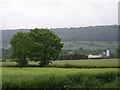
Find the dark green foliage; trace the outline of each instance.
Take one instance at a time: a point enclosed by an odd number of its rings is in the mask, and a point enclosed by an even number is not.
[[[84,59],[88,59],[88,54],[92,54],[97,55],[101,53],[103,51],[92,50],[88,50],[80,49],[82,50],[77,50],[69,52],[70,51],[64,50],[62,51],[59,58],[61,60],[75,60]]]
[[[59,59],[58,58],[60,53],[63,46],[63,43],[59,43],[62,41],[61,40],[54,32],[47,29],[36,29],[38,28],[31,30],[30,31],[28,35],[30,43],[31,42],[29,46],[29,49],[31,53],[29,54],[28,58],[31,60],[36,61],[40,61],[40,65],[43,66],[50,63],[52,59],[53,60]]]
[[[21,31],[19,33],[18,31],[16,35],[13,35],[13,37],[10,42],[10,43],[12,47],[12,52],[10,56],[12,60],[13,58],[17,63],[19,67],[21,67],[27,65],[28,61],[27,60],[27,56],[29,55],[29,51],[27,47],[28,47],[29,43],[29,42],[27,38],[27,33],[25,33]]]
[[[37,29],[31,29],[30,32],[23,32],[21,31],[19,32],[15,35],[13,37],[10,42],[10,43],[12,47],[12,51],[11,58],[17,60],[15,61],[19,64],[17,65],[21,67],[27,64],[28,62],[28,60],[32,60],[37,62],[40,61],[40,65],[43,66],[50,63],[52,59],[53,60],[56,60],[59,56],[60,53],[63,46],[63,43],[60,43],[61,40],[54,32],[47,29],[39,29],[35,28]]]
[[[62,41],[108,41],[106,42],[111,41],[117,41],[118,37],[118,26],[116,25],[113,25],[109,26],[92,26],[86,27],[72,28],[57,28],[52,30],[55,31],[58,35],[59,36],[63,37],[62,38]]]
[[[96,27],[92,26],[87,27],[71,28],[61,28],[49,29],[51,30],[57,34],[58,36],[62,38],[62,41],[102,41],[106,42],[113,41],[117,41],[118,39],[118,26],[116,25],[112,25],[108,26],[94,26]],[[20,29],[22,30],[17,29],[19,30],[2,30],[2,38],[5,38],[2,41],[3,45],[5,46],[9,44],[10,38],[12,38],[13,34],[16,34],[14,33],[21,31],[26,32],[30,31],[26,29]]]

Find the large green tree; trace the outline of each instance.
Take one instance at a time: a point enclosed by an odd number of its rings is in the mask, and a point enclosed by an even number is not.
[[[32,52],[30,53],[28,58],[31,60],[38,61],[40,61],[40,65],[43,66],[50,63],[52,59],[53,60],[54,60],[58,58],[60,53],[63,46],[63,43],[61,43],[61,39],[52,31],[51,31],[48,29],[39,29],[35,28],[37,29],[30,30],[28,37],[29,37],[29,42],[30,40],[31,44],[29,47],[29,50]]]
[[[21,67],[27,64],[28,63],[27,58],[28,54],[29,55],[28,51],[29,53],[27,46],[28,48],[28,46],[27,42],[28,43],[27,37],[27,33],[25,33],[21,31],[19,32],[18,33],[13,35],[13,37],[10,42],[10,43],[12,47],[12,52],[10,56],[10,57],[16,61],[19,67]]]
[[[27,64],[27,60],[32,60],[37,62],[39,61],[41,66],[43,66],[50,63],[52,59],[53,60],[54,60],[58,58],[63,46],[63,43],[61,43],[61,39],[52,31],[51,31],[48,29],[39,29],[35,28],[37,29],[31,29],[30,32],[18,32],[16,35],[12,36],[14,37],[12,38],[10,43],[13,49],[12,50],[12,55],[11,53],[12,58],[16,59],[17,63],[21,65],[23,65]]]

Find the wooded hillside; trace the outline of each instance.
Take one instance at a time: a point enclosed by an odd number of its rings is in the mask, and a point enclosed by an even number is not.
[[[97,26],[81,27],[77,28],[73,27],[69,28],[53,28],[55,29],[51,28],[50,30],[52,30],[60,37],[61,37],[63,42],[70,41],[102,41],[106,42],[113,41],[117,41],[118,39],[118,26],[116,25],[112,25],[108,26]],[[10,39],[13,35],[14,34],[19,31],[27,32],[30,30],[28,29],[17,29],[15,30],[2,30],[2,44],[4,45],[8,45],[10,40]]]

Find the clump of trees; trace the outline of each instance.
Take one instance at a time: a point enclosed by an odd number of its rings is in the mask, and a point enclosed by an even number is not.
[[[97,54],[102,54],[103,51],[106,51],[104,50],[84,50],[84,49],[80,47],[80,49],[78,50],[73,51],[71,50],[62,50],[60,54],[58,59],[61,60],[72,60],[83,59],[87,59],[88,58],[88,54],[99,55]],[[7,60],[5,59],[10,59],[10,57],[9,56],[12,50],[12,48],[7,48],[9,49],[2,48],[2,55],[1,59],[2,57],[2,62],[5,62]],[[120,58],[120,48],[116,49],[114,52],[110,52],[110,57],[108,58]],[[29,61],[34,61],[32,59]],[[14,60],[9,60],[12,61]]]
[[[74,60],[83,59],[87,59],[88,57],[88,55],[79,51],[72,51],[70,52],[66,50],[63,50],[60,55],[59,60]]]
[[[10,39],[10,44],[12,47],[12,52],[10,56],[10,57],[16,61],[19,67],[21,67],[27,65],[29,59],[30,60],[37,62],[39,61],[41,66],[43,66],[50,63],[52,59],[53,60],[59,59],[58,58],[60,53],[63,47],[63,43],[61,43],[61,39],[52,31],[51,31],[48,29],[41,29],[35,28],[37,29],[31,29],[30,32],[23,32],[21,31],[16,33],[18,34],[14,34],[11,40]]]

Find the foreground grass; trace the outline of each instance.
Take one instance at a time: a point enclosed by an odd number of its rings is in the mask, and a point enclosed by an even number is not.
[[[10,68],[6,67],[3,67],[2,70],[2,81],[3,88],[89,88],[93,87],[95,88],[99,87],[110,88],[117,88],[118,86],[118,82],[117,82],[119,78],[118,73],[118,69],[116,68],[105,68],[99,69],[101,68],[93,69],[85,69],[67,68],[36,68],[28,68],[30,67],[24,68],[18,68],[14,67]]]
[[[88,59],[86,60],[64,60],[54,61],[48,65],[45,66],[50,67],[57,67],[68,68],[72,68],[70,67],[75,68],[118,68],[118,59]],[[2,65],[3,67],[12,66],[16,66],[17,65],[16,62],[3,62]],[[27,66],[35,66],[33,67],[39,66],[39,64],[35,62],[29,62],[29,65]]]

